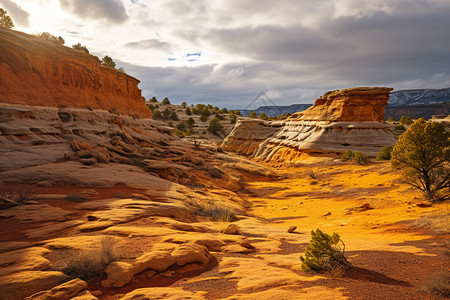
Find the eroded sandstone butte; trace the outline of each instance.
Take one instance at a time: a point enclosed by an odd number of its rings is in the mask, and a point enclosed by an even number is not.
[[[282,122],[278,121],[273,122],[256,120],[240,119],[231,133],[224,141],[222,146],[224,150],[237,152],[244,155],[250,155],[268,161],[291,161],[300,160],[304,154],[311,155],[338,155],[347,150],[360,151],[369,156],[374,157],[383,146],[394,144],[396,140],[388,130],[389,125],[384,123],[384,109],[388,102],[389,94],[392,89],[383,87],[358,87],[327,92],[321,97],[317,99],[312,107],[302,112],[298,112],[288,119]]]
[[[150,118],[152,113],[145,105],[141,95],[141,91],[138,87],[139,80],[115,69],[101,65],[100,61],[97,57],[20,32],[0,28],[0,102],[14,104],[22,104],[34,106],[60,107],[65,106],[80,108],[90,108],[106,110],[116,109],[120,113]]]

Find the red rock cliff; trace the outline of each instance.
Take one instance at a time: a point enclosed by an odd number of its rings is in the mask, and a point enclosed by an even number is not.
[[[91,107],[95,109],[109,110],[114,108],[121,113],[143,117],[151,118],[151,112],[144,103],[141,95],[141,91],[138,87],[139,80],[133,77],[109,67],[102,66],[98,58],[70,48],[52,43],[37,37],[20,32],[10,30],[0,29],[0,102],[16,104],[23,104],[35,106],[46,106],[57,107],[63,105],[79,108]]]

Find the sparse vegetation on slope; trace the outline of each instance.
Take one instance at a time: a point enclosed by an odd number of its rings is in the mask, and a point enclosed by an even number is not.
[[[69,258],[69,260],[64,264],[56,268],[64,273],[72,277],[86,280],[102,276],[105,268],[109,263],[118,259],[115,249],[116,243],[116,239],[111,236],[101,238],[100,246],[98,250],[81,252],[77,253]]]
[[[345,246],[338,234],[334,233],[331,236],[323,232],[319,229],[315,230],[317,231],[311,230],[311,240],[309,245],[308,245],[305,253],[305,257],[301,256],[300,259],[302,263],[301,268],[304,271],[317,270],[315,271],[326,270],[338,274],[338,273],[342,275],[350,265],[350,264],[344,256]],[[341,243],[343,247],[342,247],[338,244]]]

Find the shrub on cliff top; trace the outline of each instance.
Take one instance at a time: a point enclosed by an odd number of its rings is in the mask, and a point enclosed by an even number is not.
[[[61,36],[57,37],[53,35],[48,32],[41,32],[43,33],[38,33],[36,36],[46,40],[52,42],[56,44],[64,45],[65,43],[65,41]]]
[[[0,27],[4,27],[5,28],[10,29],[14,27],[14,25],[11,19],[7,14],[7,11],[6,11],[1,8],[0,9]]]
[[[102,64],[110,67],[114,68],[116,67],[116,63],[114,62],[112,58],[106,55],[102,60]]]
[[[338,268],[344,271],[350,266],[350,264],[345,257],[344,253],[345,251],[345,245],[338,234],[334,233],[331,236],[322,232],[319,228],[316,231],[312,230],[310,243],[307,247],[305,253],[305,257],[299,256],[302,263],[301,268],[304,271],[314,270],[318,271],[321,270],[334,271]],[[338,245],[342,243],[342,247]]]
[[[72,47],[75,51],[76,50],[83,52],[87,54],[89,54],[89,51],[86,46],[83,46],[79,43],[72,45]]]
[[[169,99],[166,97],[165,97],[162,102],[163,104],[167,104],[170,105],[171,104]]]

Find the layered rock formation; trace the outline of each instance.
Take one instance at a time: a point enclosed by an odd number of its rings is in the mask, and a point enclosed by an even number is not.
[[[328,92],[316,100],[312,107],[302,112],[297,113],[283,123],[275,122],[256,122],[252,120],[239,119],[235,129],[224,141],[223,148],[229,151],[235,151],[245,155],[251,155],[269,161],[291,161],[301,159],[303,154],[313,155],[317,154],[336,155],[348,150],[360,151],[369,156],[375,156],[383,146],[395,144],[395,139],[388,131],[389,125],[384,123],[384,108],[388,103],[390,88],[373,87],[375,88],[361,87]],[[245,131],[250,128],[249,132]]]
[[[115,69],[102,65],[97,57],[56,44],[34,36],[19,32],[0,28],[0,80],[2,88],[0,90],[0,102],[4,103],[59,107],[64,106],[83,108],[90,107],[95,109],[110,110],[114,109],[125,114],[151,118],[151,112],[145,105],[141,95],[141,91],[138,87],[139,80]]]

